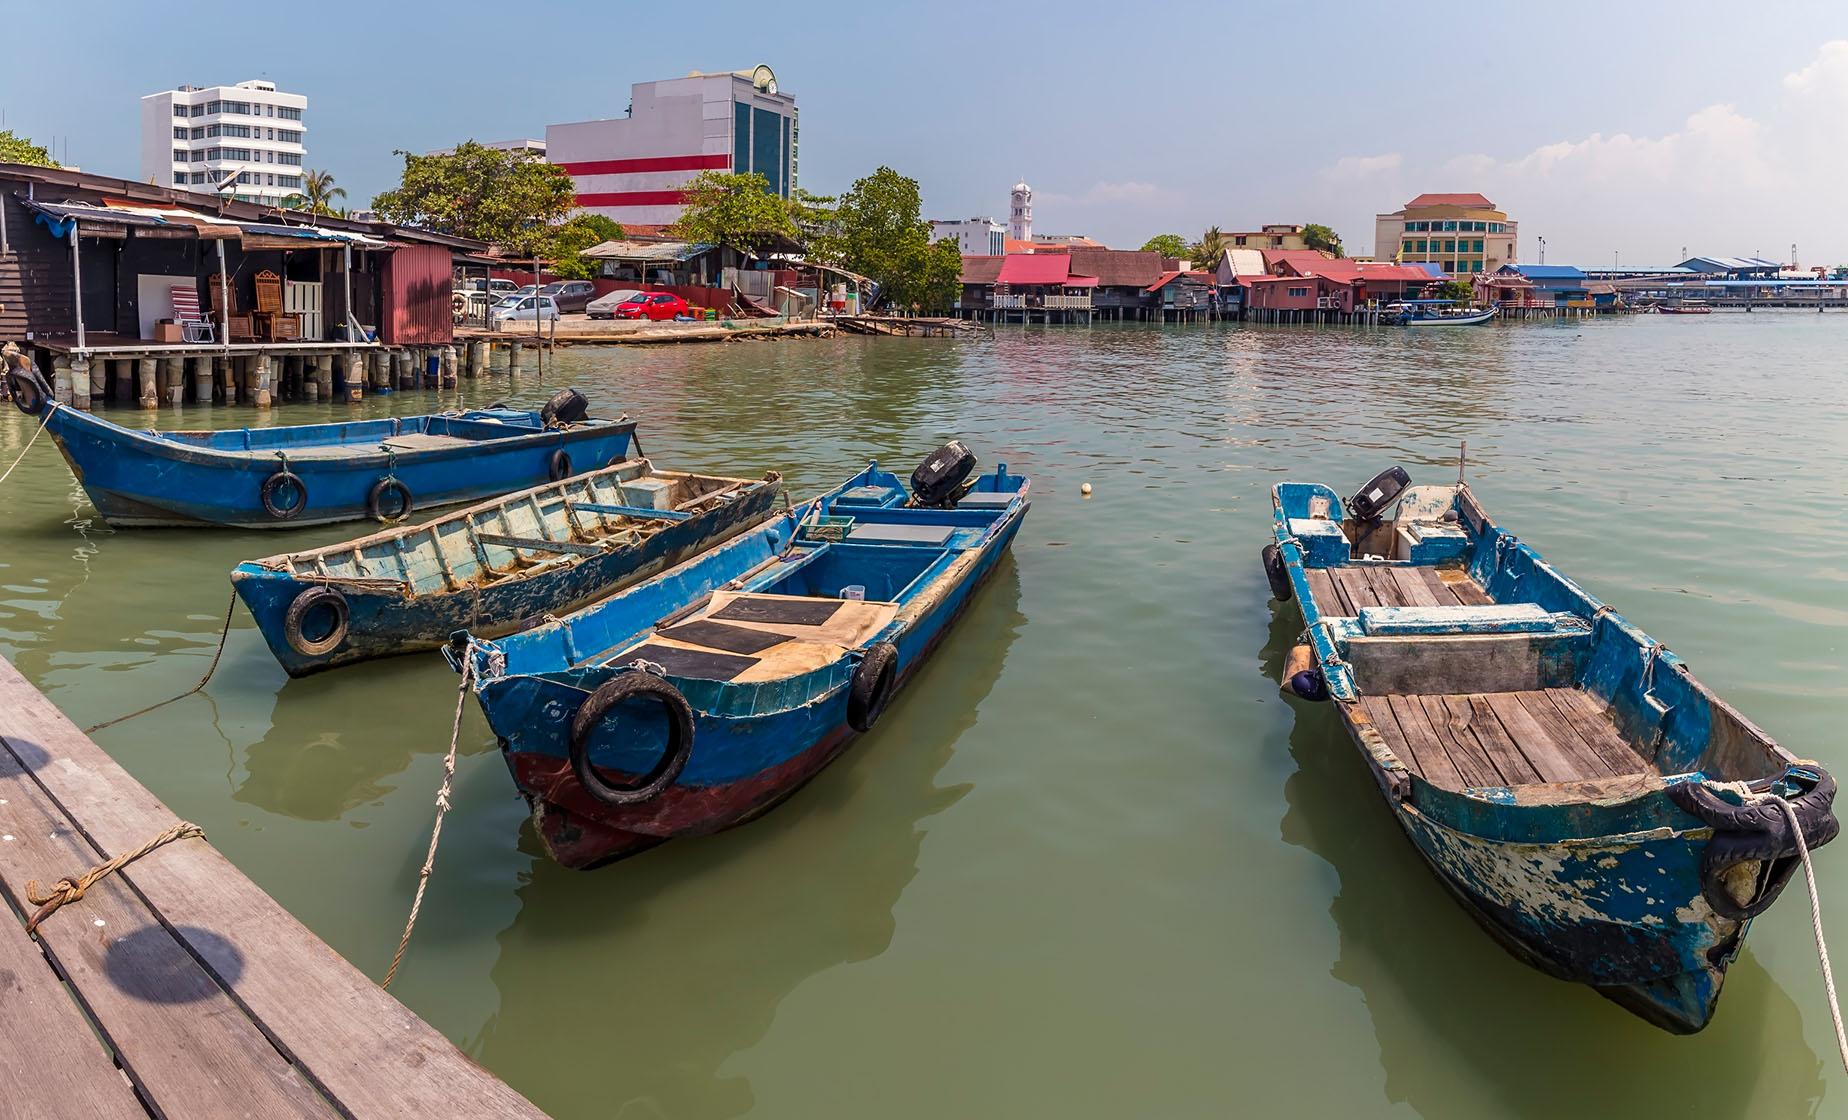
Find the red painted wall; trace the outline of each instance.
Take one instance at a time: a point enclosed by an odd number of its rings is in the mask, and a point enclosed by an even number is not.
[[[452,295],[452,254],[445,246],[402,246],[387,256],[381,276],[382,302],[379,333],[381,342],[398,345],[438,345],[453,342]]]

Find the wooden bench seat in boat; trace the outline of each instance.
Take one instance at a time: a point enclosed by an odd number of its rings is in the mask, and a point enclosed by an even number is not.
[[[1547,688],[1521,691],[1440,695],[1430,694],[1362,695],[1360,705],[1391,749],[1419,776],[1439,787],[1458,791],[1470,788],[1590,781],[1653,774],[1653,766],[1619,734],[1606,704],[1591,694],[1577,688]]]
[[[782,679],[818,669],[839,659],[847,650],[863,644],[893,620],[899,608],[896,603],[717,591],[701,609],[685,619],[656,630],[652,636],[606,659],[606,664],[625,665],[639,659],[659,664],[669,675],[746,684]]]
[[[1494,602],[1465,569],[1381,564],[1304,570],[1323,614],[1354,617],[1364,607],[1463,606],[1487,606]]]

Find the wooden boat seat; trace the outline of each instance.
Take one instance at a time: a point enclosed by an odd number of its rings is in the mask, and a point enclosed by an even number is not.
[[[1408,768],[1439,788],[1459,791],[1472,788],[1595,781],[1654,773],[1654,767],[1618,733],[1605,702],[1580,689],[1550,688],[1541,690],[1444,695],[1426,694],[1363,695],[1359,703],[1365,715]]]
[[[846,539],[858,543],[883,543],[906,544],[940,548],[944,546],[956,527],[948,525],[920,524],[904,524],[885,522],[861,522],[854,523]]]
[[[1495,602],[1463,568],[1393,565],[1361,565],[1304,570],[1321,613],[1334,616],[1357,616],[1363,607],[1388,607],[1488,606]]]
[[[893,620],[899,607],[895,603],[726,592],[715,592],[708,603],[689,619],[660,629],[650,638],[605,660],[608,665],[626,665],[640,658],[656,663],[672,676],[747,684],[783,679],[822,668],[871,638]]]
[[[418,451],[477,446],[480,442],[452,436],[416,433],[396,435],[381,441],[381,446],[391,448],[398,451]]]

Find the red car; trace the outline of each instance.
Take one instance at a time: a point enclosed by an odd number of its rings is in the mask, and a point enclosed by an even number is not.
[[[614,318],[620,320],[627,319],[632,320],[643,319],[655,321],[671,320],[679,316],[692,314],[687,302],[679,296],[668,293],[654,292],[638,292],[627,300],[615,306],[613,313]]]

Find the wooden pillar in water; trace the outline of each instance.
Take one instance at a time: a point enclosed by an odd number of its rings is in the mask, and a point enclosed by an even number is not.
[[[158,381],[158,359],[151,357],[144,357],[138,361],[139,399],[139,406],[144,409],[159,409]]]
[[[458,383],[456,350],[454,346],[445,346],[441,352],[441,387],[447,389],[456,388]]]
[[[185,380],[185,360],[183,356],[171,356],[165,359],[165,375],[162,387],[164,401],[177,407],[184,403]]]
[[[332,401],[334,392],[333,356],[324,354],[314,357],[314,377],[319,397]]]
[[[235,378],[235,360],[228,356],[218,356],[213,359],[214,378],[218,383],[218,390],[224,404],[233,405],[237,403],[238,393]]]
[[[319,358],[305,356],[300,359],[301,366],[300,381],[301,399],[310,402],[320,401]]]
[[[518,341],[514,341],[509,344],[508,359],[508,373],[510,377],[517,377],[521,375],[523,344]]]
[[[256,387],[252,398],[258,408],[272,408],[274,401],[274,388],[272,378],[272,360],[268,354],[259,354],[255,360],[255,373]]]
[[[89,367],[88,388],[89,403],[80,407],[92,407],[103,402],[107,395],[108,379],[108,361],[101,359],[88,360]]]

